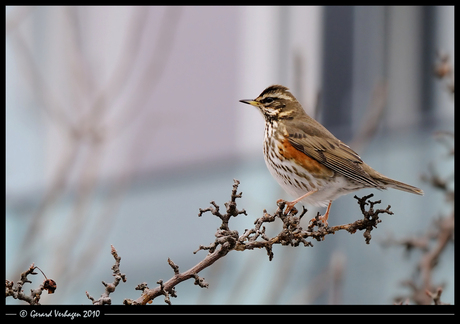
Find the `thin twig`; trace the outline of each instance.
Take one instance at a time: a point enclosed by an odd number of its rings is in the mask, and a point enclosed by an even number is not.
[[[126,282],[126,275],[120,272],[120,268],[121,256],[120,258],[115,248],[111,244],[111,253],[115,260],[115,263],[112,268],[114,279],[113,283],[108,283],[101,281],[105,288],[104,292],[99,299],[95,300],[86,290],[86,296],[91,300],[94,305],[106,305],[104,304],[111,305],[111,299],[109,295],[114,292],[120,281]]]
[[[207,246],[201,245],[194,253],[203,250],[209,251],[207,256],[195,266],[184,272],[179,272],[179,267],[169,258],[168,263],[174,271],[174,276],[165,282],[161,280],[157,281],[158,286],[152,289],[148,288],[146,283],[139,285],[135,290],[142,290],[141,296],[134,300],[125,298],[124,305],[145,305],[160,295],[164,295],[166,304],[171,304],[170,296],[176,297],[174,287],[183,281],[193,278],[196,284],[203,288],[207,288],[208,284],[204,279],[198,276],[200,272],[228,254],[232,250],[239,251],[250,250],[258,248],[265,248],[271,261],[273,257],[272,245],[277,244],[295,246],[303,245],[313,247],[312,243],[306,239],[311,238],[322,242],[328,234],[333,234],[337,231],[344,230],[352,234],[359,230],[364,230],[365,241],[369,245],[371,238],[370,232],[382,221],[378,218],[380,214],[393,214],[390,210],[390,205],[385,209],[374,210],[374,206],[380,203],[380,201],[369,201],[373,194],[361,198],[355,197],[358,201],[364,218],[349,224],[330,227],[323,224],[319,219],[319,214],[311,220],[306,230],[301,228],[300,221],[307,211],[305,207],[297,217],[298,212],[294,207],[289,213],[285,215],[285,201],[279,201],[275,212],[272,216],[264,210],[262,217],[255,220],[254,228],[246,229],[241,236],[236,230],[230,230],[229,223],[230,218],[243,214],[247,215],[246,211],[237,209],[236,199],[242,197],[242,192],[238,193],[239,180],[234,180],[230,201],[225,204],[225,212],[221,210],[219,205],[212,201],[210,207],[199,210],[199,217],[208,212],[222,220],[221,226],[215,234],[215,240]],[[270,238],[266,235],[264,224],[273,222],[278,218],[282,220],[283,227],[280,233],[274,237]]]
[[[15,299],[23,300],[24,301],[31,305],[40,305],[39,300],[40,302],[41,295],[44,290],[48,290],[48,294],[52,294],[56,290],[57,286],[55,281],[47,278],[43,271],[32,263],[28,270],[22,272],[20,276],[20,280],[16,282],[16,284],[12,281],[6,280],[5,284],[6,292],[6,297],[12,297]],[[23,290],[23,285],[26,283],[33,283],[28,278],[29,275],[36,275],[35,269],[37,269],[42,273],[45,279],[41,285],[38,288],[29,290],[31,291],[30,295],[26,295]]]

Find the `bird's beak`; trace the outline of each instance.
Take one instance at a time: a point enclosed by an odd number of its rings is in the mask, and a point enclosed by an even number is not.
[[[255,106],[258,106],[259,105],[257,101],[249,99],[245,100],[240,100],[240,102],[248,104]]]

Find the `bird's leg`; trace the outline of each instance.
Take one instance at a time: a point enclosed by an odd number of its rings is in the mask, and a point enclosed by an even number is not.
[[[315,190],[310,191],[298,198],[290,202],[286,202],[286,206],[285,215],[287,215],[295,205],[296,204],[300,201],[307,197],[308,196],[318,191],[318,189],[313,189]]]
[[[328,226],[328,222],[327,222],[331,206],[332,202],[332,200],[330,200],[329,205],[328,203],[327,209],[325,214],[321,216],[319,216],[319,220],[322,221],[325,226]]]

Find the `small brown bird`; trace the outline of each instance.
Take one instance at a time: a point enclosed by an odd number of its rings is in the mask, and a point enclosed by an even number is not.
[[[264,117],[265,121],[265,129],[263,149],[265,161],[270,172],[284,190],[297,199],[287,203],[286,213],[290,211],[297,202],[302,202],[315,206],[327,207],[326,213],[320,218],[326,227],[332,201],[343,195],[365,188],[372,188],[383,189],[392,188],[416,194],[423,195],[423,190],[389,178],[381,174],[362,161],[358,154],[347,145],[340,141],[323,126],[305,113],[301,105],[285,86],[279,85],[273,85],[265,89],[255,100],[241,100],[239,101],[257,107]]]

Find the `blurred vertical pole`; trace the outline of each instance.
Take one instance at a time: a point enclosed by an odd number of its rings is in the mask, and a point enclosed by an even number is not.
[[[351,133],[350,127],[351,123],[352,76],[353,68],[353,30],[354,8],[350,6],[328,6],[324,8],[324,27],[323,50],[323,77],[321,103],[321,116],[320,120],[326,127],[330,128],[335,135],[345,141],[351,138]]]
[[[434,118],[434,84],[437,80],[433,76],[433,63],[436,59],[435,41],[436,33],[435,27],[436,25],[436,7],[432,6],[422,6],[421,19],[423,20],[422,27],[421,26],[423,35],[421,47],[422,49],[421,53],[422,66],[427,67],[421,71],[422,76],[421,93],[422,98],[421,105],[421,109],[424,117],[422,121],[427,126],[433,122]]]

